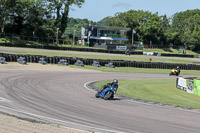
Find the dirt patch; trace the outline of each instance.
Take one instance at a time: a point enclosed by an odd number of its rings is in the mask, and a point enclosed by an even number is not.
[[[0,70],[41,70],[46,71],[44,70],[51,71],[82,71],[93,72],[96,70],[90,70],[78,68],[72,68],[68,66],[57,65],[53,65],[49,64],[44,65],[37,63],[28,63],[27,65],[23,65],[18,63],[12,62],[10,62],[6,64],[0,64]]]
[[[50,124],[48,124],[37,122],[31,122],[24,120],[22,120],[18,118],[4,114],[0,113],[0,133],[91,133],[87,131],[85,131],[69,128],[67,128],[62,126]]]

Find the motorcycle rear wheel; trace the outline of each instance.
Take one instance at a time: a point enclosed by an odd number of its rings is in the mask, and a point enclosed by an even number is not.
[[[95,95],[96,99],[97,98],[101,97],[99,95],[99,93],[98,91]]]

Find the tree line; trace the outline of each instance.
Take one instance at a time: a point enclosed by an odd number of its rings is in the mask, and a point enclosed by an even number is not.
[[[67,26],[69,10],[72,5],[77,5],[79,8],[83,4],[85,0],[0,0],[0,33],[13,34],[31,36],[34,34],[38,36],[39,37],[48,37],[50,38],[55,37],[55,31],[59,30],[60,36],[64,33]]]
[[[0,33],[19,35],[31,36],[34,34],[35,36],[49,38],[55,38],[57,29],[59,32],[59,36],[64,38],[68,37],[72,38],[74,30],[76,31],[76,35],[80,37],[81,35],[81,26],[102,26],[125,27],[132,29],[126,34],[131,41],[132,34],[132,30],[135,30],[134,40],[142,42],[145,44],[164,45],[175,45],[184,46],[185,43],[192,44],[187,46],[191,49],[198,49],[200,42],[200,9],[188,10],[177,13],[170,17],[163,15],[159,16],[158,13],[153,13],[148,11],[138,10],[130,10],[126,12],[121,12],[117,13],[112,17],[107,17],[102,20],[98,22],[91,21],[87,19],[76,19],[67,17],[69,13],[71,5],[77,5],[79,8],[86,0],[0,0]]]
[[[137,40],[145,43],[146,44],[168,45],[174,45],[185,46],[185,43],[191,49],[196,49],[199,47],[200,41],[200,12],[199,8],[194,10],[188,10],[174,14],[173,16],[168,18],[166,15],[159,16],[158,13],[152,13],[148,11],[137,10],[130,10],[126,12],[122,13],[116,13],[114,17],[110,17],[106,20],[109,26],[114,26],[127,27],[135,30],[136,32],[134,40]],[[129,38],[131,38],[132,31],[131,33],[131,30],[128,34]]]

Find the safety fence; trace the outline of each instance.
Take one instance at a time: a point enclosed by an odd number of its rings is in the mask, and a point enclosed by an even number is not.
[[[190,64],[177,64],[169,63],[151,62],[141,62],[133,61],[115,60],[110,60],[92,59],[81,58],[67,57],[56,57],[58,56],[51,57],[36,55],[24,55],[12,54],[0,53],[0,57],[4,57],[7,63],[8,62],[17,62],[17,59],[21,57],[24,57],[27,62],[34,63],[38,63],[40,59],[42,57],[46,59],[47,63],[52,64],[58,64],[58,62],[62,59],[63,59],[67,60],[68,64],[74,65],[74,64],[77,60],[81,60],[84,64],[85,65],[92,65],[93,63],[93,61],[98,61],[101,66],[105,66],[105,64],[107,64],[111,62],[116,66],[114,67],[131,67],[144,68],[148,68],[165,69],[170,69],[175,68],[179,65],[180,69],[187,70],[200,70],[200,65]]]

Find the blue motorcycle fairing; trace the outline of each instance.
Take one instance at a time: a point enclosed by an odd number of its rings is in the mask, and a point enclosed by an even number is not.
[[[104,98],[105,94],[109,91],[112,91],[114,95],[116,93],[116,89],[115,91],[116,86],[113,85],[105,89],[100,93],[99,94],[100,97]]]
[[[112,87],[107,87],[109,88],[103,89],[105,90],[98,95],[103,98],[104,98],[105,94],[110,90],[112,90],[110,88]]]

